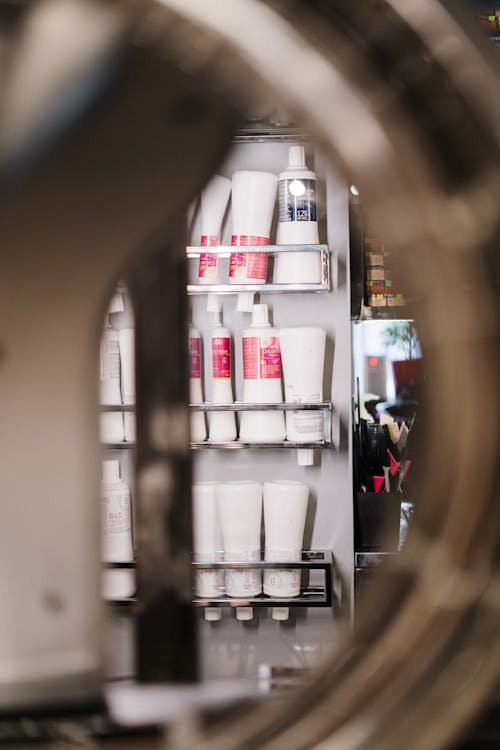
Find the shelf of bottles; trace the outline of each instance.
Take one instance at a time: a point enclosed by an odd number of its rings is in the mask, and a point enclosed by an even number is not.
[[[321,257],[321,278],[319,283],[244,283],[238,284],[234,283],[228,284],[221,283],[213,284],[187,284],[187,295],[197,295],[210,293],[225,294],[232,294],[243,292],[271,293],[276,292],[330,292],[330,255],[328,245],[321,244],[319,245],[276,245],[248,246],[190,246],[186,248],[187,259],[197,259],[203,254],[216,255],[220,258],[229,258],[231,254],[237,252],[262,253],[273,255],[280,253],[310,252],[319,253]]]
[[[239,598],[226,596],[221,589],[221,596],[209,599],[198,597],[193,597],[192,602],[195,607],[291,607],[331,607],[333,599],[333,582],[334,562],[332,552],[328,550],[306,550],[302,552],[302,559],[291,562],[274,562],[263,560],[247,562],[240,561],[236,562],[222,561],[200,562],[192,561],[193,570],[270,570],[270,569],[312,571],[323,571],[323,582],[319,585],[303,584],[297,596],[287,598],[283,597],[275,598],[263,594],[250,598]],[[138,600],[134,597],[127,597],[118,599],[106,599],[106,603],[115,607],[134,607]],[[133,563],[103,563],[103,567],[107,569],[134,569],[137,565]]]

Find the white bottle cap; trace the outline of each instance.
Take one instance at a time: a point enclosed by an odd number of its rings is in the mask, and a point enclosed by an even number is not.
[[[120,467],[119,460],[114,459],[112,460],[104,460],[102,463],[102,481],[107,483],[111,483],[120,481]]]
[[[267,304],[257,304],[252,306],[252,318],[251,327],[262,327],[269,326],[268,312],[268,308]]]
[[[289,608],[285,607],[273,607],[272,610],[272,619],[279,621],[286,621],[289,617]]]
[[[236,607],[236,618],[240,621],[248,621],[253,619],[253,608],[249,607]]]
[[[124,309],[124,305],[123,294],[116,292],[111,299],[109,308],[108,313],[112,313],[123,312],[125,308]]]
[[[306,166],[305,161],[305,154],[303,146],[290,146],[289,149],[289,168],[303,168]]]
[[[221,308],[221,299],[219,295],[210,292],[207,296],[207,312],[220,312]]]
[[[204,611],[205,620],[211,622],[220,621],[222,616],[221,608],[211,607],[206,607]]]
[[[309,449],[302,448],[297,450],[297,465],[302,466],[310,466],[314,465],[314,449]]]
[[[254,299],[254,292],[239,292],[237,300],[237,312],[252,312],[253,303]]]
[[[221,315],[220,311],[209,311],[208,313],[209,325],[214,326],[220,326],[221,324]]]

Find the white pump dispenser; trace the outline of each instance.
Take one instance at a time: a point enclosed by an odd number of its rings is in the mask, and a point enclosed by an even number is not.
[[[221,324],[221,311],[208,313],[210,322],[213,327],[210,333],[210,344],[209,349],[211,384],[211,401],[215,403],[230,404],[234,402],[231,380],[231,340],[230,331]],[[208,412],[209,432],[209,440],[216,442],[231,442],[235,440],[237,435],[235,413],[230,411]]]
[[[201,193],[201,233],[200,246],[215,246],[220,245],[222,224],[231,191],[231,180],[216,174]],[[219,258],[216,254],[202,253],[199,262],[198,280],[199,284],[217,283],[219,276]]]
[[[268,308],[266,304],[253,305],[251,327],[243,331],[242,340],[244,385],[243,403],[282,403],[281,372],[281,361],[278,331],[268,323]],[[283,411],[243,411],[240,418],[240,441],[245,442],[262,443],[283,441],[285,437],[285,424]]]
[[[279,218],[277,234],[277,244],[282,245],[318,245],[319,241],[316,207],[316,176],[305,164],[304,146],[290,146],[289,151],[289,161],[288,168],[280,173],[278,187]],[[296,252],[276,255],[274,278],[275,283],[321,283],[321,257],[319,252]]]
[[[190,327],[189,332],[190,373],[190,402],[193,404],[203,404],[201,372],[201,340],[199,331],[193,327]],[[191,430],[191,440],[194,442],[202,442],[207,438],[205,416],[203,412],[193,411],[190,418]]]
[[[120,477],[120,466],[118,460],[104,460],[102,466],[101,497],[102,521],[102,557],[104,562],[133,562],[133,557],[131,512],[129,487]],[[130,570],[122,569],[104,571],[103,578],[103,594],[105,598],[111,599],[131,597],[134,593],[134,573]]]
[[[119,332],[111,326],[109,314],[107,315],[104,329],[101,336],[100,353],[100,402],[104,405],[121,405],[120,374],[120,359]],[[121,443],[124,439],[123,415],[119,412],[102,412],[100,416],[100,438],[103,443]]]

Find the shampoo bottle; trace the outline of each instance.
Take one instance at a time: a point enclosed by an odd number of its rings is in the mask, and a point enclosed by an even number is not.
[[[266,304],[253,305],[251,326],[243,331],[242,340],[244,386],[243,391],[243,403],[282,403],[281,372],[281,361],[278,331],[268,323],[268,308]],[[240,440],[244,442],[257,443],[280,442],[285,439],[285,423],[282,411],[242,411],[240,418]]]
[[[232,404],[234,400],[231,381],[231,339],[229,330],[221,325],[220,312],[210,312],[209,317],[213,327],[210,333],[210,346],[211,402],[225,404]],[[208,412],[209,430],[209,437],[212,442],[231,442],[235,440],[237,435],[235,413],[230,411]]]
[[[190,375],[190,400],[191,404],[202,404],[203,400],[201,374],[201,341],[199,331],[193,327],[190,327],[189,332]],[[193,411],[190,418],[191,430],[191,442],[202,442],[207,438],[205,416],[203,412]]]
[[[288,168],[279,174],[278,196],[279,214],[277,245],[315,245],[319,243],[316,209],[316,174],[306,167],[304,146],[290,146]],[[276,256],[274,276],[275,283],[321,283],[321,259],[320,252],[306,252],[280,253]]]
[[[201,246],[215,246],[220,245],[222,224],[231,191],[231,180],[216,174],[201,193]],[[219,279],[219,257],[214,254],[204,253],[200,255],[199,264],[198,280],[200,284],[208,283],[215,284]]]
[[[192,494],[193,506],[193,529],[194,559],[199,562],[210,562],[223,560],[223,554],[222,539],[216,495],[217,482],[195,482],[193,486]],[[195,572],[194,590],[196,596],[208,600],[220,598],[224,593],[224,572],[213,569],[200,569]],[[205,607],[205,620],[210,621],[216,621],[221,619],[221,609],[213,607]]]
[[[102,556],[103,562],[133,562],[132,530],[130,496],[130,491],[128,485],[120,479],[120,466],[118,460],[104,460],[102,470],[101,495],[102,523]],[[133,570],[124,569],[104,570],[103,583],[103,596],[109,599],[124,598],[133,596],[135,587]]]
[[[111,325],[108,314],[101,338],[100,351],[100,401],[102,405],[121,405],[120,374],[120,357],[119,334]],[[121,443],[124,439],[123,415],[119,412],[102,412],[100,416],[100,438],[103,443]]]
[[[268,246],[276,198],[278,176],[272,173],[255,171],[236,171],[232,177],[232,206],[233,228],[231,244],[239,246]],[[267,277],[268,253],[243,253],[239,252],[230,254],[229,282],[235,284],[265,284]],[[238,295],[238,311],[251,312],[254,298],[253,292],[243,292]]]

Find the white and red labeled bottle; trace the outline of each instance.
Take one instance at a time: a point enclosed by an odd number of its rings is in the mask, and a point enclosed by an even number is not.
[[[189,332],[190,375],[190,403],[195,405],[203,403],[203,399],[201,373],[201,340],[199,331],[191,326]],[[201,442],[205,440],[207,436],[205,418],[204,412],[192,411],[190,421],[192,442]]]
[[[236,171],[232,177],[232,206],[233,228],[231,244],[239,246],[268,246],[276,198],[278,177],[273,173],[254,171]],[[267,277],[268,253],[231,253],[229,273],[229,282],[235,284],[265,284]],[[238,295],[238,311],[251,312],[254,294],[250,292],[243,292]]]
[[[102,541],[102,561],[110,563],[126,563],[133,562],[132,530],[130,494],[129,486],[120,478],[120,466],[118,460],[104,460],[102,466],[101,497]],[[133,571],[125,569],[105,570],[103,577],[103,594],[105,598],[112,599],[129,597],[133,596],[135,587]]]
[[[268,323],[268,308],[266,304],[253,305],[251,326],[243,332],[242,341],[244,386],[243,391],[243,403],[282,403],[281,370],[281,361],[278,331]],[[240,441],[253,443],[282,442],[285,438],[286,431],[283,411],[243,411],[240,416]]]
[[[213,327],[210,333],[210,343],[209,347],[210,355],[211,397],[211,403],[232,404],[234,400],[231,379],[231,339],[229,330],[221,324],[220,312],[210,312],[209,316]],[[208,412],[209,432],[209,440],[216,442],[231,442],[235,440],[237,435],[235,413],[230,411]]]
[[[220,246],[222,224],[231,191],[231,180],[216,174],[201,193],[201,233],[200,246]],[[215,283],[219,280],[219,258],[216,254],[202,253],[199,260],[198,282],[202,284]]]

